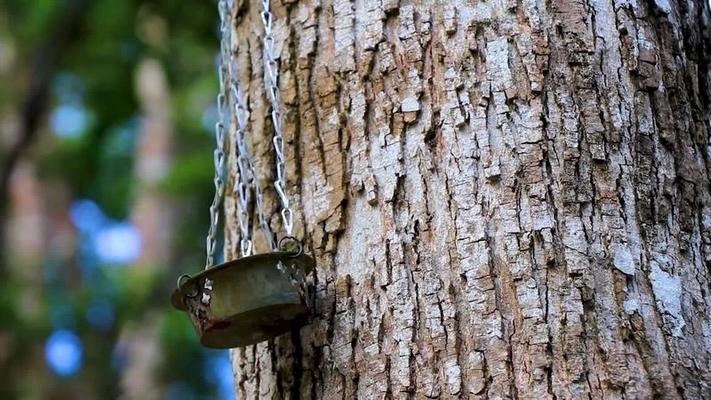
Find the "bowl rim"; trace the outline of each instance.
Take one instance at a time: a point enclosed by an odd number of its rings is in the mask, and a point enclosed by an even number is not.
[[[191,276],[187,274],[182,275],[179,279],[179,286],[172,291],[171,298],[171,304],[177,309],[188,312],[184,301],[185,293],[188,287],[193,285],[205,277],[208,277],[222,270],[230,268],[241,268],[245,264],[249,264],[266,259],[275,258],[280,260],[287,259],[298,260],[297,263],[303,268],[305,275],[309,274],[315,265],[314,259],[310,256],[306,254],[286,251],[276,251],[257,254],[228,261],[211,267]],[[188,278],[183,280],[183,276],[188,276]]]

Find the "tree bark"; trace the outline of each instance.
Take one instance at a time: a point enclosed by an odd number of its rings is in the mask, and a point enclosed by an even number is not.
[[[272,1],[289,172],[288,190],[297,209],[297,233],[318,263],[313,279],[314,315],[309,325],[271,341],[232,351],[238,398],[396,398],[711,398],[711,137],[710,133],[711,59],[710,11],[707,1],[621,0],[586,2],[521,0],[415,2],[390,0]],[[235,0],[235,49],[248,101],[251,143],[265,187],[273,180],[270,111],[263,87],[260,4]],[[227,190],[226,258],[238,256],[238,228],[234,217],[235,195]],[[279,227],[278,206],[270,186],[267,200],[273,228]],[[229,165],[235,176],[233,153]]]

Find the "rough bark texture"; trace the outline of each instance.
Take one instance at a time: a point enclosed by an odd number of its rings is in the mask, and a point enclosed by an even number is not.
[[[566,0],[418,1],[376,0],[273,1],[291,192],[298,211],[298,233],[318,262],[314,283],[314,317],[309,326],[269,342],[233,351],[238,398],[531,398],[711,398],[711,178],[709,5],[706,1],[642,0],[570,1]],[[235,48],[249,101],[252,144],[265,185],[273,175],[269,110],[262,84],[260,4],[235,0]],[[232,195],[227,202],[227,259],[236,256],[238,235]],[[274,228],[280,225],[272,191],[268,200]]]

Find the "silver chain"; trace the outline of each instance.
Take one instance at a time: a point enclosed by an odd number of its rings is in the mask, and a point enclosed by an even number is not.
[[[215,125],[216,147],[214,151],[214,168],[215,172],[213,180],[215,188],[215,192],[212,203],[210,207],[210,225],[206,241],[206,262],[205,269],[210,268],[214,263],[216,247],[216,239],[217,227],[219,223],[219,209],[222,199],[224,191],[224,181],[222,177],[224,172],[225,158],[224,148],[225,136],[225,118],[224,109],[226,105],[226,99],[225,70],[224,63],[221,62],[218,69],[219,81],[219,93],[217,96],[217,106],[218,120]],[[223,37],[221,41],[221,57],[223,61],[229,50],[227,42],[223,39],[228,25],[225,16],[227,6],[224,0],[219,1],[219,11],[221,23],[221,33]]]
[[[255,189],[255,201],[258,213],[259,225],[272,249],[276,250],[277,246],[265,215],[263,194],[246,141],[246,110],[239,86],[236,60],[231,49],[231,18],[228,8],[228,0],[220,0],[218,4],[220,20],[221,44],[220,54],[221,60],[218,70],[219,80],[219,93],[217,97],[217,106],[218,120],[215,125],[216,145],[214,152],[214,180],[215,192],[210,209],[210,226],[206,241],[206,269],[214,265],[217,228],[219,224],[219,209],[224,194],[225,144],[225,126],[230,126],[229,116],[224,111],[232,99],[237,125],[235,132],[236,140],[238,177],[234,189],[239,199],[237,215],[241,235],[240,246],[241,257],[250,256],[253,252],[253,244],[249,225],[250,217],[249,210],[250,188]],[[284,141],[281,128],[280,95],[278,85],[278,67],[275,54],[272,31],[272,17],[269,0],[262,0],[263,10],[261,16],[265,31],[264,41],[265,86],[272,109],[271,115],[274,131],[273,144],[276,155],[276,177],[274,185],[282,207],[281,212],[282,221],[287,237],[292,235],[294,218],[286,188],[286,160],[284,150]],[[225,60],[230,60],[226,65]]]
[[[231,79],[231,91],[234,110],[237,122],[235,137],[237,152],[236,158],[239,176],[234,189],[239,199],[239,206],[237,210],[237,216],[241,233],[240,249],[242,258],[253,253],[254,248],[249,227],[250,216],[248,211],[250,187],[254,189],[259,225],[267,241],[273,250],[277,247],[270,227],[265,217],[263,192],[254,166],[254,162],[246,142],[247,118],[246,111],[239,83],[236,58],[231,54],[229,68]]]
[[[281,128],[280,95],[278,84],[278,66],[274,46],[274,41],[272,31],[272,24],[273,16],[270,10],[270,0],[262,0],[262,11],[261,16],[265,31],[263,40],[264,54],[264,64],[265,71],[264,76],[265,88],[272,107],[271,114],[274,132],[273,143],[276,155],[276,180],[273,182],[281,204],[281,215],[284,228],[288,237],[292,235],[294,215],[288,198],[286,185],[287,179],[286,162],[284,150],[284,141]]]
[[[235,138],[237,154],[237,165],[238,173],[234,188],[234,193],[236,193],[239,203],[236,211],[238,223],[240,230],[240,253],[242,257],[250,256],[253,252],[253,244],[249,227],[250,217],[249,212],[250,184],[253,174],[251,167],[251,159],[249,155],[245,140],[246,128],[246,112],[237,80],[237,66],[234,52],[230,51],[228,68],[230,85],[230,90],[231,98],[237,124],[235,132]],[[223,40],[231,47],[231,27],[228,26],[228,31],[223,32]]]
[[[239,205],[236,212],[241,234],[240,247],[240,253],[243,258],[253,254],[254,248],[251,231],[249,225],[251,218],[249,211],[250,190],[254,189],[258,220],[258,224],[265,238],[271,249],[276,249],[276,244],[270,227],[265,215],[263,191],[254,165],[254,161],[246,141],[247,125],[247,114],[239,80],[238,64],[234,52],[230,50],[228,69],[230,80],[230,90],[232,105],[237,123],[235,131],[236,153],[238,172],[238,179],[233,189],[239,200]],[[223,39],[231,47],[232,39],[231,21],[230,19],[227,29],[223,34]]]

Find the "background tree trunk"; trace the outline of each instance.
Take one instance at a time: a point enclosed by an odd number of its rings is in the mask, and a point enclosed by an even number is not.
[[[607,398],[711,398],[711,256],[710,13],[707,1],[624,0],[585,2],[519,0],[416,2],[389,0],[273,1],[289,171],[289,190],[298,209],[297,232],[316,259],[314,319],[310,325],[269,342],[232,351],[238,398]],[[256,2],[235,1],[235,47],[250,106],[252,145],[262,177],[272,179],[271,129],[262,78],[260,5]],[[236,257],[238,233],[232,195],[227,200],[226,258]],[[271,185],[268,199],[274,228],[280,223]]]
[[[162,64],[155,59],[147,58],[139,63],[135,73],[135,89],[143,112],[139,143],[136,148],[134,174],[136,183],[135,197],[131,212],[131,221],[139,232],[141,239],[141,255],[132,268],[143,269],[144,274],[161,270],[165,270],[171,259],[170,249],[175,227],[176,214],[174,205],[163,191],[160,185],[172,163],[172,153],[174,134],[169,116],[170,96],[167,78]],[[122,327],[119,341],[127,357],[127,364],[122,372],[120,400],[158,399],[162,389],[158,383],[158,368],[162,361],[159,333],[159,326],[152,322],[160,319],[154,310],[148,310],[143,317]]]

